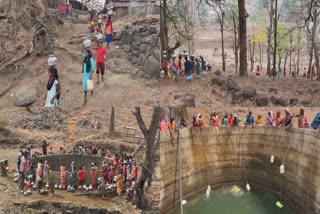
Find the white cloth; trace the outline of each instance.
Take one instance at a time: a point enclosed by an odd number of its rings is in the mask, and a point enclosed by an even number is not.
[[[51,100],[55,95],[56,94],[58,81],[56,80],[55,80],[50,90],[48,91],[47,96],[45,107],[56,107],[58,106],[58,102],[57,98],[55,98],[53,104],[51,104],[50,100],[51,102]]]

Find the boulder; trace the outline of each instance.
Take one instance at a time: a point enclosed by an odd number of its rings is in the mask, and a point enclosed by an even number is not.
[[[268,96],[269,95],[261,94],[257,96],[256,101],[257,105],[260,106],[268,106],[270,100]]]
[[[160,61],[161,57],[161,53],[159,49],[157,48],[156,48],[153,53],[153,55],[154,55],[156,59]]]
[[[134,45],[139,46],[142,44],[142,37],[140,36],[135,36],[134,39],[134,43],[133,41]]]
[[[277,100],[277,104],[280,104],[282,106],[288,106],[289,102],[288,98],[281,96],[283,97],[279,97]]]
[[[295,106],[299,104],[299,102],[297,98],[292,98],[291,100],[290,98],[289,105],[291,106]]]
[[[154,50],[154,48],[149,45],[147,45],[145,54],[147,58],[148,57],[151,56],[153,54]]]
[[[146,58],[144,54],[142,53],[141,53],[138,59],[138,65],[143,66],[145,64],[146,60]]]
[[[222,74],[220,70],[216,70],[214,74],[218,76],[221,76]]]
[[[129,45],[124,45],[123,48],[127,53],[131,51],[131,46]]]
[[[241,88],[238,84],[233,78],[232,76],[228,78],[227,81],[227,87],[229,90],[233,90],[240,91],[241,89]]]
[[[22,107],[28,106],[35,102],[37,98],[37,90],[35,86],[33,85],[27,85],[18,90],[15,97],[15,103],[17,106]]]
[[[277,100],[278,98],[274,96],[272,96],[271,95],[270,100],[272,104],[277,104]]]
[[[157,29],[155,26],[150,26],[149,31],[151,34],[156,34],[158,30]]]
[[[150,30],[150,26],[149,25],[145,25],[139,30],[142,32],[146,32]]]
[[[250,87],[245,87],[242,92],[243,97],[248,98],[254,97],[256,94],[256,88],[249,86]]]
[[[141,44],[140,47],[140,52],[145,53],[147,48],[147,44]]]
[[[306,98],[302,100],[301,103],[301,104],[306,106],[311,105],[312,101],[312,98]]]
[[[123,41],[127,41],[127,37],[129,36],[129,32],[125,30],[124,29],[121,33],[120,40]]]
[[[212,84],[216,84],[220,86],[224,86],[222,85],[226,84],[226,82],[222,77],[216,76],[211,80]]]
[[[160,64],[159,59],[158,61],[155,57],[151,56],[146,60],[144,67],[144,69],[147,74],[152,77],[159,77],[160,71]]]
[[[132,62],[133,64],[137,64],[138,62],[138,57],[134,56],[132,58]]]
[[[272,93],[277,94],[278,92],[279,91],[275,88],[269,88],[269,93]]]
[[[152,34],[149,32],[142,32],[138,34],[142,37],[144,37]]]
[[[179,98],[175,99],[175,106],[180,108],[183,107],[194,107],[196,106],[195,101],[195,96],[191,94],[183,94],[185,95],[181,95]]]
[[[136,50],[132,52],[132,55],[138,57],[140,56],[140,52]]]
[[[116,32],[113,33],[112,40],[115,41],[121,40],[121,36],[122,36],[121,32],[114,31]]]
[[[142,38],[142,41],[143,43],[151,45],[153,47],[155,47],[157,43],[158,39],[157,36],[156,36],[153,34]]]

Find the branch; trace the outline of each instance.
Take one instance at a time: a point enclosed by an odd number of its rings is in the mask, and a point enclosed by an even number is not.
[[[144,136],[146,140],[149,132],[149,131],[146,127],[141,115],[140,107],[135,107],[135,111],[132,111],[132,112],[136,117],[139,127],[143,134]]]

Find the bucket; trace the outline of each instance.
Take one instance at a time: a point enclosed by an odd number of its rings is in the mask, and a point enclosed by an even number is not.
[[[49,55],[48,61],[48,65],[49,67],[56,66],[58,61],[56,57],[54,56],[56,55]]]
[[[87,82],[87,89],[88,91],[92,91],[94,89],[93,80],[88,79]]]
[[[83,45],[85,49],[89,49],[91,47],[92,43],[90,39],[86,39],[85,41],[84,39]]]
[[[280,174],[283,174],[285,170],[283,163],[280,167]]]
[[[104,37],[103,38],[103,34],[100,33],[96,35],[97,41],[102,41]]]
[[[249,192],[251,188],[249,184],[247,183],[246,187]]]
[[[272,154],[270,158],[270,163],[273,163],[274,161],[274,156]]]

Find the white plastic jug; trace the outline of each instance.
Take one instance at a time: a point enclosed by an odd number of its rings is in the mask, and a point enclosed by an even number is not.
[[[55,55],[49,55],[48,61],[48,65],[49,67],[56,66],[58,62],[57,57],[56,59]]]
[[[249,192],[251,188],[249,184],[247,183],[246,187]]]
[[[273,163],[274,161],[274,156],[272,154],[270,158],[270,163]]]
[[[98,19],[98,24],[102,24],[102,22],[103,22],[101,18]]]
[[[99,41],[103,40],[103,34],[99,33],[96,35],[97,41]]]
[[[87,89],[88,91],[92,91],[94,89],[93,80],[88,79],[87,82]]]
[[[91,47],[92,43],[90,39],[86,39],[85,41],[84,39],[83,45],[85,49],[89,49]]]
[[[285,170],[283,163],[280,167],[280,174],[283,174]]]
[[[110,10],[106,13],[109,15],[113,15],[113,11],[111,10]]]

